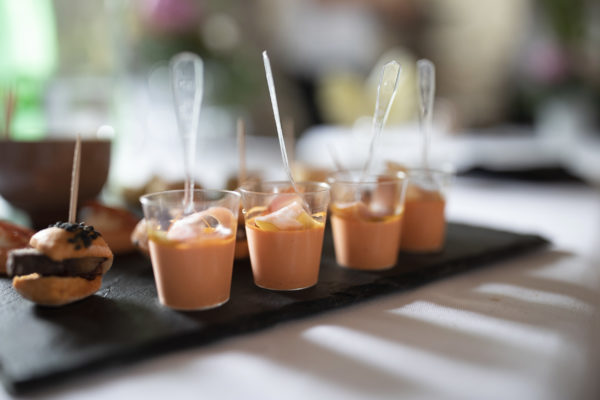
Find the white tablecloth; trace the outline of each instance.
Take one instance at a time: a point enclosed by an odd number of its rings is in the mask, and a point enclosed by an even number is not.
[[[450,219],[545,235],[554,242],[551,248],[433,283],[409,292],[392,295],[344,309],[298,321],[289,322],[261,332],[225,340],[203,348],[193,349],[87,376],[38,394],[42,398],[71,399],[180,399],[184,398],[247,399],[354,399],[397,398],[548,399],[600,398],[598,387],[600,315],[600,194],[596,190],[574,185],[540,185],[505,182],[458,179],[453,189],[448,207]],[[1,390],[0,399],[11,397]]]

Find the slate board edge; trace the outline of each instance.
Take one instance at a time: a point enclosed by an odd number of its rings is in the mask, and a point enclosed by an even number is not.
[[[83,376],[90,376],[95,372],[118,366],[132,366],[135,362],[174,352],[209,344],[238,335],[260,331],[288,321],[305,318],[386,295],[411,290],[431,282],[489,265],[546,247],[550,244],[550,241],[538,235],[511,232],[495,229],[490,229],[500,232],[511,233],[519,236],[521,240],[496,251],[457,260],[449,264],[445,271],[433,278],[422,278],[418,284],[407,287],[400,284],[390,277],[383,277],[377,280],[373,284],[353,286],[342,292],[332,293],[332,297],[315,299],[309,302],[304,302],[300,309],[294,310],[295,304],[291,304],[282,308],[277,317],[267,315],[266,320],[250,325],[242,324],[243,328],[232,329],[228,334],[209,332],[193,332],[154,340],[116,352],[108,353],[103,357],[76,365],[70,365],[62,370],[21,381],[12,379],[4,373],[0,363],[0,379],[6,390],[13,395],[22,395],[63,384]],[[435,264],[428,269],[435,269]],[[219,332],[216,325],[214,331]],[[468,225],[458,223],[455,225]]]
[[[521,240],[502,248],[498,248],[496,251],[475,255],[468,258],[460,258],[447,263],[444,269],[440,271],[440,265],[432,265],[425,268],[428,270],[438,270],[438,276],[434,278],[424,278],[419,285],[413,285],[407,288],[402,286],[392,277],[383,277],[375,283],[387,284],[391,284],[398,287],[393,292],[399,292],[413,289],[428,283],[432,282],[469,271],[491,266],[497,263],[539,250],[544,249],[552,244],[549,240],[541,236],[533,234],[529,234],[513,233],[520,236]],[[505,232],[507,231],[496,230],[499,232]],[[465,224],[455,224],[458,225],[467,225]]]

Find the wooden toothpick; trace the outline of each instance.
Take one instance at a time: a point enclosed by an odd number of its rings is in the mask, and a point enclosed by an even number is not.
[[[70,196],[69,211],[69,223],[76,223],[77,206],[77,202],[79,186],[80,169],[81,155],[81,138],[80,134],[77,134],[74,153],[72,173],[71,186]]]
[[[246,155],[245,132],[245,126],[244,122],[242,118],[238,118],[237,123],[237,135],[238,157],[238,187],[245,182],[247,177],[246,162]]]
[[[16,106],[18,96],[15,85],[10,85],[4,97],[4,139],[10,140],[11,136],[12,121]]]

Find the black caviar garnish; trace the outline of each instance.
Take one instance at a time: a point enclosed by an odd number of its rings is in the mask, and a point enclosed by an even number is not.
[[[83,247],[87,248],[91,245],[93,241],[101,235],[99,232],[95,231],[93,226],[89,226],[84,224],[83,222],[78,224],[76,223],[61,222],[57,222],[49,227],[55,227],[74,233],[74,236],[68,239],[67,238],[68,242],[73,244],[77,251]]]

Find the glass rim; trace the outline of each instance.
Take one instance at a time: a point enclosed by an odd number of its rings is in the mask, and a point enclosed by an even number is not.
[[[372,173],[365,175],[367,179],[357,180],[351,180],[351,178],[341,179],[335,179],[335,176],[338,175],[356,173],[362,173],[362,171],[358,169],[353,170],[339,171],[329,175],[327,179],[330,184],[358,185],[373,184],[378,184],[383,185],[396,183],[396,180],[388,181],[378,181],[377,178],[380,177],[396,178],[400,182],[405,182],[408,178],[408,174],[402,171],[394,172],[388,172]]]
[[[295,182],[296,186],[302,186],[313,185],[318,189],[314,190],[311,190],[298,193],[294,192],[289,193],[258,191],[250,189],[249,186],[257,184],[266,184],[273,185],[273,187],[283,186],[286,185],[290,187],[292,186],[291,182],[286,180],[279,180],[276,181],[247,182],[241,185],[238,189],[242,194],[263,195],[288,195],[293,196],[297,195],[316,194],[327,192],[330,190],[330,185],[325,182],[311,181],[307,181]]]
[[[173,190],[169,190],[156,192],[145,194],[139,197],[139,200],[142,205],[151,203],[152,202],[161,196],[164,195],[174,194],[181,193],[183,199],[183,194],[185,193],[185,189],[175,189]],[[236,191],[227,190],[223,189],[210,189],[198,188],[193,190],[194,193],[215,193],[230,194],[235,196],[233,197],[241,197],[240,194]]]

